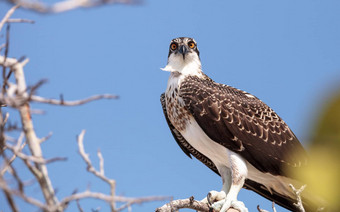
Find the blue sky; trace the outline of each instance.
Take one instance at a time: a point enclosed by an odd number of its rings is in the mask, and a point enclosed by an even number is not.
[[[78,107],[63,107],[33,104],[32,108],[46,110],[46,115],[34,115],[33,119],[38,136],[42,137],[53,131],[53,137],[43,144],[44,155],[48,158],[59,156],[67,157],[68,161],[48,165],[50,175],[59,199],[70,194],[76,189],[83,191],[89,186],[94,191],[110,192],[106,185],[86,172],[85,165],[77,152],[76,135],[86,128],[85,147],[93,162],[97,164],[96,151],[100,148],[105,159],[106,176],[117,180],[117,194],[134,197],[156,195],[172,196],[176,199],[193,196],[200,200],[211,190],[220,190],[222,185],[220,178],[198,161],[189,159],[176,144],[163,117],[159,96],[165,90],[169,73],[159,70],[166,65],[169,43],[172,38],[183,36],[194,37],[198,43],[204,73],[218,82],[231,85],[254,94],[273,108],[288,124],[306,147],[309,131],[312,127],[315,116],[332,89],[340,82],[340,1],[293,0],[279,1],[263,0],[225,1],[179,0],[165,1],[149,0],[138,6],[111,5],[89,9],[81,9],[56,15],[43,15],[20,9],[12,17],[36,20],[35,24],[12,24],[9,56],[18,57],[25,55],[31,59],[25,69],[28,84],[33,84],[42,79],[48,79],[48,83],[39,89],[38,94],[45,97],[56,98],[62,93],[67,100],[79,99],[96,94],[109,93],[120,95],[120,100],[102,100]],[[271,203],[253,192],[242,190],[238,196],[252,212],[259,203],[262,208],[270,209]],[[86,211],[100,206],[103,212],[109,210],[104,202],[88,200],[79,202]],[[133,206],[133,211],[152,211],[166,202],[156,202]],[[33,179],[19,160],[16,165],[21,172],[20,176],[26,180]],[[37,182],[26,189],[28,194],[41,198]],[[0,2],[0,16],[4,15],[11,5]],[[18,199],[18,204],[27,211],[37,211],[32,207],[28,207]],[[4,196],[0,193],[0,207],[4,206]],[[72,203],[67,211],[76,211],[76,206]],[[15,113],[9,109],[13,120],[17,119]],[[279,211],[286,211],[278,207]]]

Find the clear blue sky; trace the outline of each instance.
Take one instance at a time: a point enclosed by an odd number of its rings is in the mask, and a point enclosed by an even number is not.
[[[327,92],[340,82],[340,1],[292,0],[279,1],[265,0],[224,1],[180,0],[163,1],[155,0],[146,0],[143,5],[135,6],[112,5],[89,9],[83,9],[55,15],[42,15],[20,9],[12,17],[34,19],[36,24],[12,24],[11,32],[10,57],[28,56],[31,60],[25,68],[28,84],[33,84],[43,78],[49,79],[48,83],[39,89],[38,95],[56,98],[62,93],[67,101],[102,93],[112,93],[120,96],[120,100],[103,100],[83,106],[71,108],[34,104],[32,108],[46,110],[46,115],[34,115],[33,119],[38,136],[42,137],[53,131],[53,137],[42,145],[46,157],[64,156],[69,160],[48,165],[50,175],[59,198],[69,195],[77,188],[80,192],[90,186],[93,191],[109,192],[108,186],[85,171],[85,165],[77,152],[76,135],[86,128],[85,147],[93,162],[97,165],[96,151],[100,148],[105,159],[106,175],[117,180],[117,193],[133,197],[156,195],[172,196],[176,199],[193,195],[200,200],[211,190],[220,190],[222,184],[220,178],[198,161],[189,159],[176,144],[163,117],[159,96],[165,90],[169,73],[159,70],[166,65],[169,43],[172,38],[182,36],[194,37],[200,48],[203,71],[216,81],[245,90],[257,96],[273,108],[289,125],[306,147],[309,132],[316,113],[328,96]],[[238,196],[252,212],[258,204],[269,211],[271,203],[253,192],[242,190]],[[156,202],[133,206],[133,211],[152,211],[166,202]],[[99,206],[104,211],[109,210],[105,203],[85,200],[80,202],[86,211]],[[26,189],[27,193],[41,198],[37,182]],[[33,178],[19,161],[17,165],[23,179],[28,180]],[[4,15],[11,5],[0,2],[0,17]],[[4,195],[0,193],[0,209],[9,210],[4,204]],[[76,211],[73,203],[67,211]],[[23,211],[36,211],[33,207],[28,207]],[[18,204],[23,208],[25,204],[18,200]],[[278,212],[285,210],[278,207]]]

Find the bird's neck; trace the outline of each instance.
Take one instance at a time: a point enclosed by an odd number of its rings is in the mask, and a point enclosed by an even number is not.
[[[181,77],[191,76],[195,76],[202,77],[203,73],[201,67],[201,63],[199,59],[200,58],[191,58],[183,59],[182,57],[179,57],[175,58],[170,58],[166,67],[161,70],[172,72],[170,77],[178,77],[183,76]]]

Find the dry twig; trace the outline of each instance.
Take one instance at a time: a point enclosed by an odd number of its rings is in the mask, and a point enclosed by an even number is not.
[[[38,96],[34,96],[33,94],[30,99],[35,102],[51,104],[55,105],[70,106],[76,106],[85,104],[92,101],[103,99],[117,99],[118,97],[119,96],[108,94],[104,94],[102,95],[97,95],[81,100],[69,101],[65,101],[62,99],[59,100],[55,99],[48,99]]]
[[[23,128],[28,146],[30,150],[33,157],[39,158],[43,158],[42,152],[39,140],[36,135],[34,130],[33,123],[31,119],[30,107],[28,103],[21,105],[18,108],[20,115]],[[35,167],[41,174],[34,173],[37,180],[38,181],[46,202],[48,206],[53,206],[58,204],[58,200],[55,195],[53,187],[50,179],[48,173],[45,163],[35,163]],[[27,92],[27,88],[22,63],[18,62],[12,67],[16,81],[17,87],[17,96],[20,98],[24,98],[28,96]]]
[[[294,203],[294,204],[299,211],[301,212],[305,212],[305,211],[302,201],[301,196],[301,192],[305,189],[307,185],[300,186],[302,187],[300,189],[296,189],[292,184],[289,184],[289,185],[293,191],[296,197],[297,201],[297,203]]]
[[[104,171],[104,160],[100,151],[98,150],[97,154],[99,159],[99,172],[94,168],[88,154],[85,152],[83,143],[85,132],[85,130],[82,130],[77,139],[78,144],[79,152],[81,156],[87,165],[87,170],[91,173],[105,182],[109,184],[110,188],[110,195],[105,195],[105,194],[86,191],[82,193],[73,194],[73,195],[62,200],[60,204],[65,204],[73,200],[77,200],[90,197],[99,199],[107,201],[110,205],[112,212],[120,211],[126,208],[131,206],[133,204],[139,204],[144,202],[168,200],[171,197],[162,197],[158,196],[152,197],[130,198],[118,196],[115,195],[115,188],[116,184],[115,180],[109,178],[105,176]],[[121,202],[126,203],[118,209],[116,209],[115,202]]]
[[[192,209],[203,212],[210,212],[211,210],[209,206],[207,204],[200,201],[195,200],[193,196],[189,197],[191,198],[185,199],[173,200],[170,202],[156,209],[156,212],[170,212],[177,211],[180,209],[187,208]],[[239,212],[238,210],[231,208],[230,208],[226,211],[229,212]]]
[[[205,203],[195,200],[193,196],[189,197],[191,198],[185,199],[173,200],[170,202],[156,209],[156,212],[169,212],[176,211],[183,208],[188,208],[204,212],[209,212],[210,210],[209,206]]]
[[[110,194],[113,198],[115,195],[115,188],[116,184],[115,180],[107,178],[104,174],[104,161],[102,156],[99,150],[98,151],[98,156],[100,160],[100,171],[98,172],[93,166],[89,158],[88,154],[86,154],[84,149],[83,140],[85,132],[85,130],[83,130],[78,137],[77,142],[78,142],[79,152],[83,159],[87,165],[87,170],[92,173],[96,176],[101,179],[105,182],[109,184],[110,188]],[[111,211],[115,211],[115,202],[113,201],[111,202],[110,203]]]
[[[16,9],[20,7],[20,5],[16,5],[12,7],[6,14],[0,22],[0,33],[1,31],[1,30],[4,25],[8,20],[14,12]]]
[[[0,188],[4,191],[16,196],[20,197],[22,199],[26,202],[32,205],[34,205],[39,208],[45,211],[49,211],[48,206],[43,203],[40,201],[31,197],[27,196],[23,193],[17,190],[11,189],[8,187],[6,182],[0,175]]]
[[[24,8],[37,12],[42,13],[60,13],[81,8],[87,8],[99,6],[109,4],[136,4],[140,2],[136,0],[67,0],[61,1],[51,4],[47,4],[41,1],[25,0],[6,0],[14,4],[19,4]]]
[[[10,23],[29,23],[34,24],[35,22],[35,21],[27,19],[21,19],[15,18],[17,19],[9,19],[5,22]]]
[[[259,205],[257,207],[258,212],[269,212],[267,210],[261,209]],[[273,212],[276,212],[275,204],[276,203],[272,202],[272,206]]]

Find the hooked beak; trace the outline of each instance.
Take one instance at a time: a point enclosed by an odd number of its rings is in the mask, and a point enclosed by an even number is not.
[[[183,46],[180,46],[178,52],[182,54],[183,58],[184,61],[185,57],[185,56],[188,51],[187,47],[185,45],[181,45]]]

